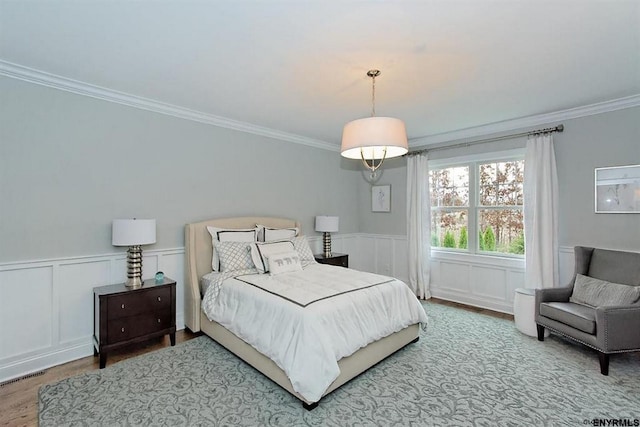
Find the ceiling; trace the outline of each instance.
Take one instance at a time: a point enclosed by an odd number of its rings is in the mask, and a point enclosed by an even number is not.
[[[371,81],[365,73],[373,67],[383,72],[376,80],[376,114],[404,119],[410,140],[429,142],[431,137],[471,128],[542,115],[640,94],[640,1],[550,0],[524,1],[453,0],[421,1],[266,1],[227,0],[223,1],[1,0],[0,11],[0,71],[15,67],[33,72],[114,93],[221,120],[234,121],[339,146],[344,123],[371,114]]]

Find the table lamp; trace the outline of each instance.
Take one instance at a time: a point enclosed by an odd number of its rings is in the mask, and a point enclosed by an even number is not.
[[[112,225],[112,246],[129,246],[127,262],[128,264],[126,286],[130,288],[140,288],[142,285],[142,252],[141,245],[152,244],[156,242],[156,219],[137,219],[114,219]]]
[[[323,232],[323,253],[325,257],[331,257],[331,238],[330,233],[339,231],[339,217],[335,216],[315,216],[315,230],[319,232]]]

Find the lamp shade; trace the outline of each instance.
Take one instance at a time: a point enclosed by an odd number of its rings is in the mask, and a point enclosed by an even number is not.
[[[342,137],[341,156],[351,159],[361,159],[361,149],[366,160],[397,157],[403,155],[408,152],[408,144],[405,125],[403,121],[399,119],[388,117],[370,117],[351,121],[344,126]],[[386,146],[386,156],[383,154]]]
[[[339,217],[335,216],[315,216],[315,230],[319,232],[337,232],[339,229]]]
[[[156,242],[156,219],[114,219],[112,225],[112,246],[131,246],[151,244]]]

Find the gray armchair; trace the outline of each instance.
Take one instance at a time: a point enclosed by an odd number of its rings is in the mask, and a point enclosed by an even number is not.
[[[622,285],[640,286],[640,253],[608,250],[577,246],[575,250],[575,273],[570,285],[560,288],[536,289],[535,314],[538,340],[543,342],[545,328],[551,332],[570,338],[598,351],[601,373],[608,376],[609,354],[640,350],[640,302],[614,306],[592,306],[569,301],[574,291],[574,284],[578,274]]]

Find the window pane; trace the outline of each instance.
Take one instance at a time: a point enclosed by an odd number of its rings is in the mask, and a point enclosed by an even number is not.
[[[431,207],[437,207],[446,206],[450,207],[457,206],[469,206],[469,168],[465,166],[432,170],[429,173],[431,196]]]
[[[467,209],[437,209],[432,211],[431,220],[431,247],[450,248],[467,249],[467,240],[468,242],[467,229],[468,213]]]
[[[524,164],[523,160],[479,164],[479,206],[522,206],[523,202],[523,192]]]
[[[524,234],[523,213],[521,209],[516,208],[514,209],[484,209],[478,211],[478,219],[479,233],[478,240],[480,251],[486,251],[524,255]]]

